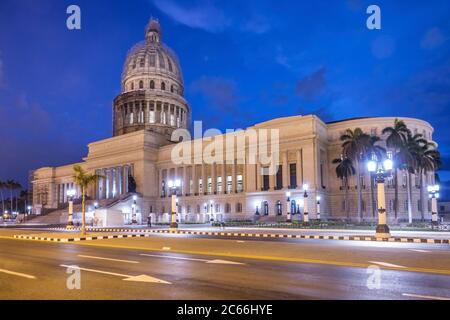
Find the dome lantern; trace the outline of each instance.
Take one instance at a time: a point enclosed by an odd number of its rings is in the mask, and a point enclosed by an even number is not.
[[[151,18],[145,30],[145,38],[148,44],[149,43],[158,43],[160,42],[161,34],[161,28],[159,23],[158,20]]]

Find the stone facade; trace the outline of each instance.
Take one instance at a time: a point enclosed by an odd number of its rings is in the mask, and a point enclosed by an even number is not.
[[[351,207],[347,209],[351,219],[357,219],[357,203],[356,176],[351,177],[348,190],[343,190],[342,183],[336,176],[332,160],[340,157],[341,150],[339,137],[347,129],[361,128],[367,133],[380,136],[383,128],[393,125],[395,117],[364,118],[328,123],[313,115],[284,117],[257,124],[245,130],[204,139],[178,141],[172,135],[176,130],[189,128],[190,118],[190,108],[183,97],[183,84],[180,67],[173,53],[160,43],[160,26],[153,20],[146,29],[146,43],[132,50],[125,65],[122,81],[122,92],[114,101],[113,137],[88,144],[89,154],[79,163],[86,171],[100,173],[104,178],[88,190],[89,204],[97,202],[100,208],[111,208],[124,212],[124,223],[130,222],[131,203],[128,178],[133,177],[136,182],[138,196],[137,205],[138,221],[143,222],[150,213],[155,221],[168,221],[171,203],[169,181],[180,180],[181,186],[177,191],[179,202],[179,221],[198,221],[265,218],[276,220],[285,220],[287,211],[287,190],[291,193],[291,212],[299,212],[293,219],[301,219],[305,199],[311,219],[315,218],[319,206],[322,219],[341,219],[347,217],[347,210],[343,204],[346,193]],[[67,201],[66,190],[77,187],[72,184],[73,165],[51,168],[42,168],[34,171],[32,177],[34,210],[63,207]],[[256,132],[261,132],[275,130],[278,138],[277,152],[271,151],[277,165],[277,171],[267,174],[266,167],[258,156],[256,162],[251,161],[252,147],[250,143],[236,143]],[[420,219],[422,210],[426,218],[430,218],[428,203],[420,203],[420,192],[425,192],[426,188],[417,188],[418,177],[398,171],[399,195],[399,218],[406,221],[408,217],[406,180],[411,177],[412,211],[414,219]],[[361,178],[363,200],[362,215],[365,220],[371,220],[376,218],[370,175],[364,167]],[[414,133],[422,133],[427,139],[432,140],[433,129],[429,123],[418,119],[401,118]],[[392,178],[388,178],[386,185],[387,216],[390,220],[393,216],[394,191]],[[159,85],[163,82],[176,86],[176,90],[162,90],[149,87],[152,80]],[[206,162],[203,156],[212,150],[219,160]],[[179,151],[190,148],[192,152],[179,159]],[[309,185],[308,197],[304,198],[303,184]],[[424,177],[425,183],[433,183],[434,175]],[[158,59],[165,59],[164,69]],[[320,207],[316,202],[316,196],[320,196]],[[172,65],[169,71],[168,60]],[[217,141],[225,142],[217,145]]]

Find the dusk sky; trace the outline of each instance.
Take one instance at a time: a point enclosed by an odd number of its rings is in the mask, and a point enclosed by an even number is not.
[[[364,116],[385,116],[414,117],[429,121],[435,129],[434,137],[444,158],[444,167],[440,174],[442,180],[450,180],[450,124],[448,113],[450,106],[450,2],[446,0],[412,1],[367,1],[359,0],[337,1],[224,1],[136,0],[132,1],[82,0],[1,0],[0,9],[0,180],[15,179],[26,185],[28,171],[43,166],[61,165],[79,161],[87,154],[86,144],[112,136],[111,101],[120,93],[120,78],[127,51],[144,37],[144,28],[151,16],[159,19],[162,27],[163,41],[178,54],[184,76],[186,97],[193,110],[193,120],[204,120],[203,128],[243,128],[259,122],[282,116],[316,114],[325,121]],[[66,8],[71,4],[80,5],[82,15],[82,30],[66,29]],[[366,9],[371,3],[381,7],[382,30],[368,30],[366,26]]]

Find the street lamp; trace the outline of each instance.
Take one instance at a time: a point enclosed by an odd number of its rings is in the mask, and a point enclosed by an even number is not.
[[[317,219],[319,220],[321,219],[320,214],[321,214],[320,211],[320,202],[321,198],[322,197],[318,196],[316,198],[316,205]]]
[[[134,224],[136,224],[137,223],[136,216],[137,199],[137,195],[133,195],[132,200],[133,198],[133,202],[131,208],[132,206],[132,219],[131,223]]]
[[[308,194],[307,192],[309,187],[308,184],[304,184],[303,187],[304,192],[303,196],[304,200],[304,212],[303,219],[304,225],[309,225],[308,204],[307,197],[308,199]]]
[[[32,206],[28,205],[30,206],[27,206],[28,214],[29,215],[31,215],[31,212]]]
[[[431,200],[432,221],[432,228],[436,227],[438,224],[438,217],[437,200],[439,197],[439,192],[440,188],[438,184],[434,185],[429,185],[428,187],[429,197]]]
[[[76,193],[76,190],[74,189],[70,189],[66,192],[68,199],[69,206],[68,209],[68,223],[66,228],[69,229],[73,229],[74,224],[73,223],[73,199]]]
[[[290,198],[291,194],[288,190],[288,192],[286,192],[287,202],[287,220],[285,221],[289,222],[292,222],[291,213],[291,202]]]
[[[179,179],[173,180],[175,181],[169,180],[168,183],[168,187],[171,191],[171,218],[170,229],[175,231],[178,227],[177,218],[177,209],[178,205],[177,192],[178,190],[181,186],[181,182]]]
[[[393,163],[391,159],[386,159],[382,162],[380,161],[374,156],[372,160],[368,161],[367,166],[369,173],[376,173],[377,188],[378,218],[378,224],[376,228],[376,238],[390,238],[390,231],[388,226],[386,223],[386,211],[385,188],[385,177],[390,175],[390,171],[391,171],[393,167]]]

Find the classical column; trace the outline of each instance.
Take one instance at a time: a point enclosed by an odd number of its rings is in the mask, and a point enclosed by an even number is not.
[[[201,174],[202,176],[202,193],[205,194],[203,193],[207,192],[207,186],[206,171],[206,167],[204,162],[202,162]]]
[[[226,163],[224,162],[222,163],[221,172],[221,182],[222,194],[225,194],[226,190],[227,182],[226,165]]]
[[[193,185],[192,184],[193,190],[191,190],[191,193],[196,194],[198,194],[198,182],[196,169],[196,165],[197,164],[193,163],[191,172]]]
[[[233,160],[232,169],[231,177],[232,179],[232,188],[231,193],[235,193],[237,190],[237,175],[236,164],[236,160]]]
[[[261,172],[261,166],[259,162],[258,162],[256,166],[256,187],[257,191],[261,191],[262,184],[261,181],[262,177]]]
[[[110,168],[108,170],[108,176],[109,182],[108,180],[109,192],[109,199],[113,198],[113,170],[114,169]]]
[[[217,193],[217,182],[216,167],[216,163],[212,163],[214,164],[211,164],[211,193],[213,194]]]
[[[286,188],[286,190],[289,186],[289,177],[288,158],[288,152],[286,151],[282,153],[282,178],[283,188]]]
[[[188,177],[187,172],[188,167],[186,166],[184,166],[183,169],[183,182],[182,191],[184,195],[188,194],[189,192],[189,183],[187,177]]]
[[[297,150],[296,153],[296,174],[297,188],[300,189],[302,188],[303,180],[302,182],[301,163],[301,150]]]

